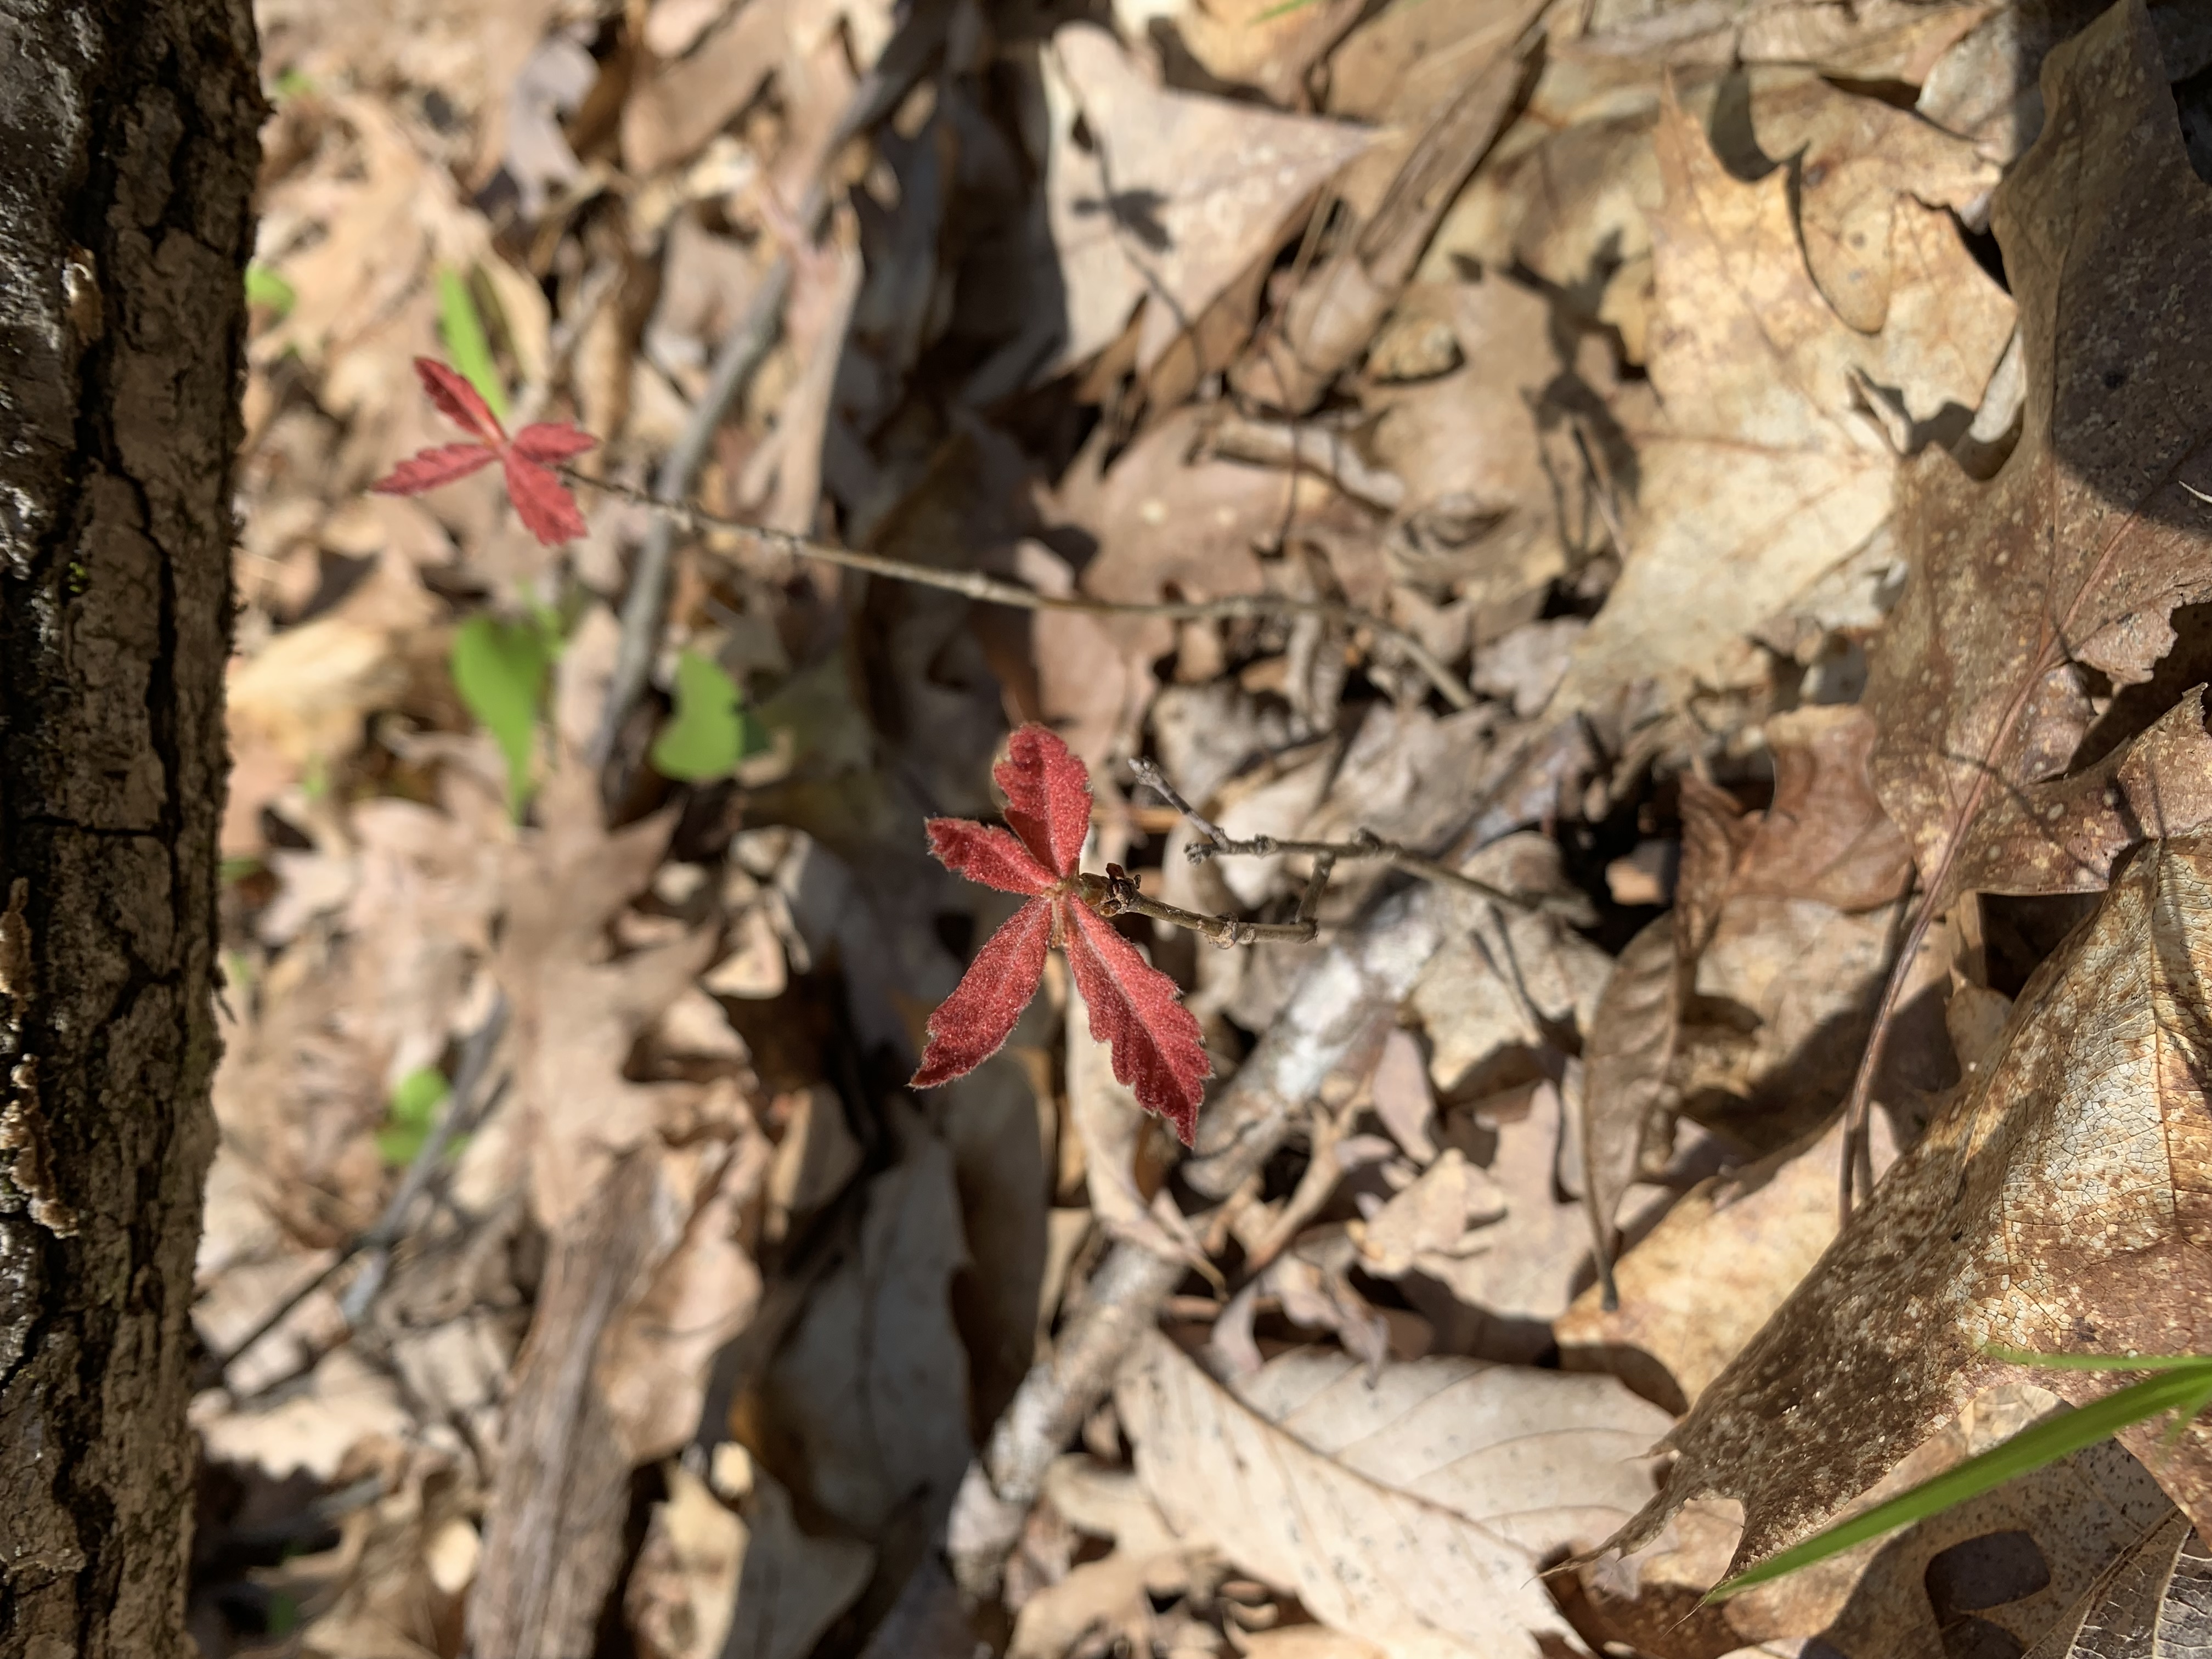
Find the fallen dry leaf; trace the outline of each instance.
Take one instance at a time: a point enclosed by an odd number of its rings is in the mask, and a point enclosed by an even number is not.
[[[2212,1338],[2196,1287],[2209,1270],[2202,1203],[2212,1150],[2199,1054],[2204,1041],[2199,985],[2212,951],[2212,844],[2192,838],[2151,844],[2021,995],[2002,1043],[1970,1089],[1943,1109],[1801,1286],[1698,1402],[1670,1443],[1680,1451],[1662,1493],[1621,1536],[1639,1543],[1686,1498],[1708,1492],[1741,1498],[1747,1513],[1739,1567],[1808,1534],[1890,1468],[2000,1369],[1980,1352],[1989,1343],[2041,1352],[2203,1352]],[[2169,1447],[2154,1425],[2123,1436],[2191,1516],[2212,1514],[2212,1432],[2199,1424]],[[2110,1373],[2048,1372],[2062,1393],[2081,1403],[2118,1387]]]
[[[1775,715],[1765,724],[1775,770],[1774,795],[1735,861],[1728,888],[1731,896],[1762,895],[1818,900],[1844,911],[1875,909],[1904,896],[1911,874],[1911,851],[1883,811],[1872,786],[1869,763],[1879,727],[1862,708],[1847,706],[1810,706]]]
[[[2140,1653],[2154,1659],[2212,1650],[2212,1556],[2186,1516],[2175,1510],[2148,1530],[2138,1543],[2119,1556],[2030,1650],[2026,1659],[2103,1659],[2103,1656]]]
[[[1010,1659],[1057,1659],[1094,1632],[1148,1646],[1156,1631],[1152,1597],[1179,1594],[1190,1582],[1187,1555],[1194,1552],[1163,1516],[1133,1472],[1101,1468],[1091,1458],[1073,1454],[1059,1459],[1045,1474],[1044,1498],[1078,1532],[1112,1540],[1113,1552],[1102,1559],[1074,1565],[1058,1583],[1042,1589],[1022,1606],[1007,1651]]]
[[[1747,92],[1752,135],[1765,156],[1794,162],[1799,179],[1796,208],[1809,274],[1840,318],[1864,335],[1883,331],[1899,283],[1951,307],[1956,298],[1913,275],[1929,229],[1944,222],[1910,210],[1909,202],[1928,208],[1961,209],[1996,185],[1999,172],[1968,143],[1880,100],[1844,93],[1822,75],[1799,69],[1760,68],[1749,71]],[[1948,353],[1906,364],[1917,377],[1935,373],[1908,400],[1917,414],[1933,411],[1947,396],[1970,407],[1978,400],[1991,363],[1967,363]],[[1894,337],[1920,352],[1952,343],[1908,325]]]
[[[665,1471],[668,1495],[653,1505],[624,1596],[624,1613],[644,1659],[713,1659],[720,1654],[728,1629],[748,1540],[744,1522],[718,1500],[705,1481],[678,1462],[670,1462]]]
[[[1730,177],[1695,121],[1670,98],[1654,135],[1667,197],[1651,222],[1658,302],[1649,369],[1663,411],[1651,428],[1632,432],[1643,472],[1621,578],[1583,640],[1559,697],[1565,708],[1596,707],[1645,678],[1674,684],[1713,672],[1745,635],[1875,536],[1889,514],[1895,462],[1889,436],[1866,412],[1866,386],[1900,383],[1879,337],[1860,336],[1837,316],[1807,271],[1782,171],[1751,185]],[[1930,336],[1985,383],[2013,330],[2009,306],[1952,234],[1926,251],[1921,276],[1951,312]]]
[[[1980,825],[2006,792],[2064,773],[2092,717],[2083,667],[2120,686],[2143,681],[2173,641],[2171,611],[2212,593],[2212,510],[2185,488],[2185,473],[2212,486],[2203,452],[2212,428],[2212,363],[2188,276],[2212,231],[2212,197],[2185,156],[2154,39],[2138,0],[2129,0],[2052,55],[2045,67],[2049,114],[2042,137],[1998,191],[1994,222],[2021,307],[2028,388],[2020,443],[1996,478],[1979,485],[1945,455],[1930,455],[1906,473],[1899,523],[1914,574],[1874,653],[1865,704],[1881,728],[1872,765],[1882,802],[1917,851],[1932,906],[1946,905],[1967,874],[2000,891],[2037,892],[2092,887],[2072,837],[2080,818],[2051,801],[2039,842],[2017,811],[1992,823],[2005,833],[2002,862]],[[2166,730],[2157,775],[2180,753],[2177,777],[2201,776],[2212,752],[2201,728]],[[2128,805],[2139,821],[2179,828],[2155,795]],[[2183,818],[2203,809],[2192,794]]]
[[[952,1322],[948,1288],[965,1252],[951,1153],[910,1115],[902,1126],[905,1159],[870,1182],[858,1235],[837,1272],[817,1284],[763,1383],[758,1407],[764,1440],[756,1449],[805,1498],[854,1534],[872,1540],[921,1493],[948,1498],[968,1460],[968,1359]]]
[[[1252,106],[1156,88],[1147,81],[1110,34],[1091,24],[1072,24],[1054,33],[1046,86],[1054,115],[1045,190],[1065,298],[1065,337],[1046,374],[1085,363],[1119,336],[1143,302],[1134,363],[1144,375],[1272,250],[1327,179],[1373,142],[1370,132],[1345,124],[1277,114]],[[1076,138],[1079,123],[1088,136],[1088,148]]]
[[[1231,1395],[1158,1334],[1144,1337],[1116,1382],[1115,1401],[1147,1489],[1180,1534],[1209,1541],[1239,1567],[1299,1599],[1324,1623],[1401,1655],[1536,1655],[1540,1634],[1565,1632],[1533,1571],[1548,1552],[1591,1534],[1645,1486],[1638,1455],[1665,1416],[1614,1382],[1444,1358],[1385,1367],[1371,1389],[1363,1368],[1348,1356],[1302,1349],[1283,1356]]]
[[[1671,1541],[1617,1564],[1586,1563],[1577,1574],[1593,1619],[1582,1624],[1586,1637],[1628,1641],[1658,1659],[1705,1659],[1744,1644],[1914,1659],[1950,1659],[1960,1652],[2016,1652],[2039,1638],[2064,1607],[2172,1508],[2140,1463],[2108,1441],[2021,1477],[1914,1525],[1745,1593],[1718,1607],[1697,1607],[1697,1598],[1722,1571],[1737,1528],[1728,1505],[1704,1500],[1677,1515]],[[1863,1502],[1887,1498],[1997,1444],[2054,1409],[2054,1396],[2032,1384],[2007,1383],[1983,1393],[1894,1469]]]
[[[714,929],[702,928],[610,963],[601,944],[607,925],[647,884],[666,846],[667,821],[649,820],[607,836],[599,828],[596,783],[578,768],[557,772],[540,799],[544,828],[518,847],[506,887],[506,922],[494,970],[512,1001],[518,1054],[515,1105],[522,1116],[516,1152],[526,1163],[533,1213],[550,1229],[574,1215],[599,1187],[618,1156],[653,1133],[662,1105],[697,1093],[690,1085],[634,1084],[623,1074],[633,1043],[692,983],[714,956]]]
[[[1620,1306],[1607,1311],[1598,1285],[1585,1290],[1553,1327],[1567,1370],[1610,1370],[1675,1410],[1686,1412],[1810,1270],[1838,1229],[1835,1194],[1843,1134],[1840,1120],[1809,1146],[1794,1146],[1702,1184],[1682,1196],[1650,1232],[1625,1253],[1613,1268]],[[1873,1124],[1875,1164],[1879,1176],[1895,1157],[1885,1115],[1877,1115]]]

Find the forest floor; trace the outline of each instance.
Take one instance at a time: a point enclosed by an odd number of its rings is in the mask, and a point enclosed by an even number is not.
[[[1738,1568],[2127,1377],[2011,1365],[1990,1352],[2212,1353],[2212,748],[2202,694],[2212,665],[2212,9],[2186,0],[258,0],[270,101],[254,267],[223,890],[226,1042],[194,1326],[204,1353],[193,1632],[208,1657],[1091,1659],[1097,1656],[1970,1659],[2106,1652],[2075,1633],[2202,1614],[2184,1518],[2212,1537],[2212,1431],[2148,1425],[1895,1534],[1717,1605],[1698,1598]],[[927,818],[1001,819],[992,768],[1025,723],[1058,732],[1091,779],[1087,872],[1127,871],[1115,927],[1176,983],[1214,1077],[1188,1156],[1132,1054],[1182,1018],[1051,957],[1003,1048],[939,1088],[908,1087],[934,1012],[1018,902],[933,862]],[[371,493],[409,455],[466,437],[424,391],[416,359],[451,364],[508,423],[568,422],[597,441],[562,480],[489,465],[443,489]],[[1163,909],[1275,927],[1224,947]]]

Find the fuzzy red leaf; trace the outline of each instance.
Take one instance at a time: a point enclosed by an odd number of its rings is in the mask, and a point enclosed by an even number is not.
[[[508,495],[521,521],[542,544],[549,546],[584,536],[587,527],[581,513],[557,477],[545,468],[511,449],[501,457]]]
[[[494,450],[482,443],[472,442],[428,447],[398,463],[390,473],[370,486],[371,492],[398,495],[415,495],[449,483],[471,474],[497,459]]]
[[[1170,1121],[1185,1146],[1192,1145],[1205,1082],[1212,1071],[1195,1018],[1182,1006],[1178,988],[1168,975],[1147,963],[1137,949],[1091,908],[1071,898],[1063,900],[1063,943],[1076,985],[1088,1006],[1091,1037],[1110,1048],[1114,1076],[1134,1092],[1140,1106]]]
[[[961,819],[933,818],[927,824],[933,853],[950,871],[999,890],[1036,896],[1054,887],[1058,878],[1038,862],[1024,843],[1006,830]]]
[[[1087,769],[1054,732],[1033,723],[1018,729],[1010,741],[1008,759],[994,769],[994,777],[1007,798],[1006,821],[1039,861],[1061,878],[1075,874],[1090,823],[1091,796]]]
[[[1053,901],[1039,896],[1023,905],[986,943],[952,994],[941,1003],[927,1021],[929,1039],[910,1087],[933,1087],[969,1073],[1000,1049],[1041,981],[1053,930]]]
[[[494,447],[504,448],[507,440],[503,428],[474,386],[463,376],[446,365],[422,356],[412,360],[418,377],[433,402],[448,419]]]
[[[532,461],[549,465],[569,459],[596,447],[599,440],[567,422],[538,422],[526,427],[513,437],[512,450]]]

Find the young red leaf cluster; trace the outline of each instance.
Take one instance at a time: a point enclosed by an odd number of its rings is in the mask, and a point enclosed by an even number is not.
[[[428,396],[445,416],[472,435],[471,441],[428,447],[404,461],[370,487],[373,492],[401,495],[419,494],[464,477],[495,460],[501,464],[509,496],[526,527],[544,544],[551,545],[583,536],[586,527],[580,509],[550,467],[594,447],[596,439],[568,423],[540,422],[529,425],[510,437],[474,386],[452,368],[419,356],[413,363]]]
[[[928,1042],[911,1085],[933,1087],[969,1073],[1000,1049],[1040,985],[1049,946],[1060,944],[1089,1011],[1091,1036],[1110,1048],[1114,1073],[1146,1109],[1170,1120],[1185,1145],[1192,1144],[1204,1081],[1212,1071],[1194,1018],[1181,1003],[1177,988],[1079,894],[1079,860],[1091,818],[1091,791],[1086,768],[1055,733],[1033,724],[1017,730],[994,775],[1006,799],[1007,830],[961,819],[933,818],[927,825],[933,853],[948,868],[989,887],[1028,896],[1028,901],[988,940],[955,990],[928,1020]]]

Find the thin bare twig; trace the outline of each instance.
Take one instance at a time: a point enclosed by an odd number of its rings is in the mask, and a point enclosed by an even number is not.
[[[1197,829],[1200,838],[1187,846],[1186,855],[1194,865],[1220,856],[1270,856],[1295,853],[1315,856],[1317,873],[1339,860],[1380,860],[1424,879],[1455,888],[1525,913],[1547,908],[1547,902],[1514,894],[1359,828],[1349,841],[1334,842],[1279,838],[1265,835],[1236,839],[1202,816],[1179,794],[1156,762],[1140,757],[1129,762],[1138,781],[1155,791]]]
[[[1249,618],[1291,615],[1316,615],[1337,619],[1389,641],[1416,665],[1454,708],[1473,708],[1474,696],[1445,664],[1409,632],[1359,607],[1276,593],[1243,594],[1199,601],[1118,602],[1078,595],[1055,596],[977,572],[939,569],[878,554],[829,545],[799,535],[712,514],[612,480],[590,477],[568,467],[560,472],[568,482],[648,507],[673,525],[693,531],[714,530],[747,536],[779,550],[868,574],[951,592],[977,601],[1028,610],[1175,620]]]
[[[1134,878],[1119,865],[1109,865],[1104,876],[1085,873],[1076,878],[1079,897],[1102,915],[1137,915],[1195,932],[1223,948],[1266,942],[1304,944],[1314,941],[1319,931],[1315,914],[1333,860],[1321,860],[1303,897],[1297,920],[1284,923],[1255,923],[1232,917],[1191,911],[1144,895]]]

